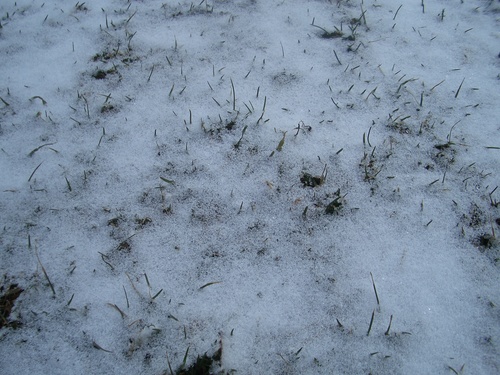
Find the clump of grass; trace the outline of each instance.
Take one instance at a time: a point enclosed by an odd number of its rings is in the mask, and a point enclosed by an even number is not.
[[[314,176],[310,174],[305,172],[301,177],[300,180],[302,183],[304,187],[313,187],[320,186],[323,182],[319,176]]]
[[[101,70],[97,70],[96,72],[92,74],[92,77],[96,79],[101,80],[106,78],[107,74],[105,71]]]
[[[11,312],[15,301],[20,295],[24,290],[17,285],[19,284],[11,284],[0,298],[0,329],[5,326],[8,327],[16,328],[22,324],[18,321],[9,321],[8,318]],[[0,290],[3,292],[3,286]]]
[[[344,199],[347,194],[343,195],[341,195],[340,190],[339,188],[335,193],[334,195],[336,196],[327,206],[325,210],[325,213],[330,215],[337,214],[340,212],[343,206]]]
[[[495,236],[489,233],[484,233],[478,237],[478,241],[480,246],[489,249],[493,247],[494,247],[497,242],[497,240]]]
[[[365,153],[363,158],[361,161],[360,166],[364,168],[364,180],[366,181],[370,181],[375,180],[377,176],[382,170],[384,166],[383,164],[379,167],[378,167],[374,164],[376,163],[375,152],[376,146],[372,151],[370,155],[370,156],[366,153]]]
[[[108,103],[108,104],[103,105],[101,108],[101,113],[107,113],[112,112],[116,110],[116,107],[113,105]]]
[[[300,179],[304,187],[314,187],[319,186],[323,184],[326,178],[327,174],[327,166],[325,165],[324,169],[321,175],[322,176],[314,176],[306,172],[303,173]]]
[[[324,28],[313,23],[311,25],[323,31],[324,32],[320,35],[321,37],[322,38],[327,39],[342,38],[344,34],[343,32],[336,27],[334,31],[329,31]]]
[[[220,364],[221,359],[222,355],[222,345],[211,357],[206,353],[201,356],[197,356],[196,361],[187,368],[185,367],[187,360],[187,355],[189,351],[189,346],[184,357],[183,363],[180,367],[175,373],[175,375],[208,375],[212,374],[211,369],[214,365]],[[168,363],[169,367],[170,375],[174,375],[170,363]]]

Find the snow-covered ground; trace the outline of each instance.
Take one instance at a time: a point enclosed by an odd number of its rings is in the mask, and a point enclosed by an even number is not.
[[[148,1],[104,0],[76,3],[59,0],[3,0],[0,4],[0,254],[1,288],[0,370],[1,374],[170,374],[189,367],[206,352],[214,373],[262,374],[500,374],[500,290],[499,286],[500,180],[500,2],[496,0],[202,0]]]

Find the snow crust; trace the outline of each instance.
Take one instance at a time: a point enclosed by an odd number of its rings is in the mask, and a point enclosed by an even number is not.
[[[0,199],[1,227],[0,246],[1,296],[12,283],[23,289],[0,333],[0,366],[2,374],[167,373],[182,366],[187,349],[186,368],[199,356],[222,349],[222,359],[212,373],[261,374],[500,374],[499,205],[499,165],[500,2],[479,0],[453,1],[258,0],[152,1],[103,0],[76,4],[55,0],[20,0],[0,3]],[[307,175],[321,182],[309,187]],[[23,324],[16,329],[6,323],[15,321]]]

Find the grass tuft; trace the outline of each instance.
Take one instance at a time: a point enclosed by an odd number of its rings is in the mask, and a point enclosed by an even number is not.
[[[20,325],[20,322],[11,322],[7,320],[12,310],[15,301],[20,295],[24,290],[18,287],[18,284],[11,284],[8,288],[4,294],[0,298],[0,329],[5,326],[12,327],[14,328]]]
[[[314,24],[311,25],[317,28],[318,28],[324,32],[321,34],[321,38],[328,39],[339,38],[343,37],[344,33],[336,28],[336,30],[334,31],[329,31],[322,27]]]

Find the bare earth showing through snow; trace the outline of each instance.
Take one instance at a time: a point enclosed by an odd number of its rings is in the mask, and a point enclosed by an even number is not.
[[[3,0],[0,5],[0,274],[0,373],[5,374],[188,374],[251,374],[500,374],[500,291],[499,287],[500,179],[500,2],[496,0],[311,0],[95,1],[72,3],[60,0]]]

